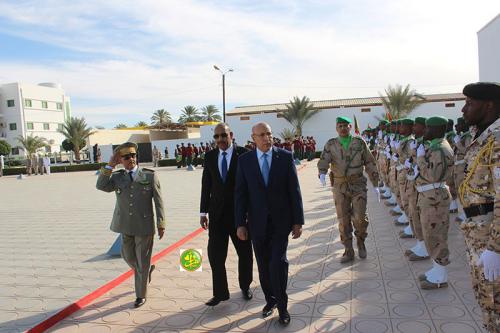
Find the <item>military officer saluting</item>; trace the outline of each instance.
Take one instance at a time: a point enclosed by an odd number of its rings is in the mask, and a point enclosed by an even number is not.
[[[153,200],[156,212],[156,226],[160,239],[164,236],[165,220],[164,209],[159,180],[153,170],[137,167],[137,144],[126,142],[115,149],[114,154],[107,165],[101,169],[96,185],[97,189],[107,192],[116,192],[116,204],[110,230],[122,234],[122,256],[129,266],[134,270],[136,299],[135,307],[141,306],[145,303],[147,294],[147,285],[151,278],[151,274],[155,267],[151,262],[151,258],[155,228],[153,208]],[[117,164],[122,164],[125,168],[114,172],[113,170]]]
[[[331,170],[333,193],[339,226],[341,241],[346,249],[340,261],[344,263],[354,260],[354,251],[352,241],[353,224],[358,250],[359,258],[366,258],[367,254],[364,242],[367,236],[368,216],[366,212],[367,200],[367,180],[363,173],[365,168],[379,198],[380,193],[378,189],[379,175],[374,157],[363,139],[359,137],[354,137],[350,135],[352,119],[346,117],[338,117],[336,127],[339,137],[330,139],[326,144],[321,154],[318,166],[320,182],[325,185],[326,173]]]
[[[500,83],[492,83],[480,82],[464,86],[463,93],[466,97],[466,103],[462,110],[465,122],[472,127],[471,131],[473,135],[472,141],[466,149],[465,159],[466,171],[465,177],[459,188],[459,197],[464,209],[466,219],[461,225],[465,240],[472,277],[473,289],[483,314],[483,322],[489,332],[500,332],[500,119]]]

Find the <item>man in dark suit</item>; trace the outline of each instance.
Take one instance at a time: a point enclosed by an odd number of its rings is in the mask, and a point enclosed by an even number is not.
[[[251,236],[258,267],[261,286],[266,300],[266,304],[262,311],[263,317],[269,317],[277,306],[279,313],[279,322],[283,325],[288,325],[290,321],[290,316],[287,310],[288,297],[286,291],[288,276],[288,261],[286,255],[288,243],[288,237],[291,231],[294,239],[300,237],[304,220],[303,206],[300,188],[296,170],[291,152],[272,146],[272,134],[270,126],[265,123],[258,123],[252,129],[252,137],[256,145],[256,150],[240,155],[236,178],[235,201],[235,221],[237,228],[237,235],[242,240],[247,240]]]
[[[246,152],[246,148],[236,147],[232,142],[233,134],[227,124],[221,123],[214,128],[214,139],[218,148],[207,152],[205,156],[205,164],[203,172],[200,211],[200,223],[203,228],[209,230],[208,253],[210,265],[212,269],[213,289],[213,297],[205,305],[214,306],[225,300],[229,299],[229,292],[225,264],[228,248],[228,242],[230,237],[234,245],[239,259],[238,267],[240,288],[246,301],[254,297],[249,287],[252,281],[253,259],[251,242],[247,240],[241,240],[237,237],[234,219],[234,194],[235,178],[238,160],[238,156]],[[209,223],[207,213],[210,219]]]

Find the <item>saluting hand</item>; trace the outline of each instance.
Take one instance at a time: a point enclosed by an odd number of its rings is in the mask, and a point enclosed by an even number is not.
[[[302,225],[298,224],[294,224],[292,227],[292,238],[295,239],[299,238],[301,236],[302,232]]]
[[[115,152],[111,157],[109,162],[108,165],[112,167],[114,167],[119,164],[121,163],[120,158],[120,154],[117,152]]]
[[[206,230],[208,229],[208,220],[207,216],[201,216],[200,219],[200,224],[203,229]]]

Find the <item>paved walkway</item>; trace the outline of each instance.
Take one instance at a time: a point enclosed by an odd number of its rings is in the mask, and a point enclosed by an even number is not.
[[[256,266],[254,273],[254,299],[247,302],[241,298],[237,282],[235,252],[231,249],[227,264],[232,299],[209,309],[203,303],[211,297],[211,274],[208,262],[204,263],[203,272],[179,272],[178,251],[160,260],[155,271],[147,303],[139,309],[133,309],[134,294],[130,279],[50,330],[54,332],[280,332],[350,332],[368,333],[399,332],[403,333],[432,332],[468,333],[480,331],[480,312],[471,289],[469,273],[465,260],[463,240],[456,226],[452,226],[449,239],[452,263],[449,267],[450,288],[426,292],[419,289],[416,277],[430,266],[429,262],[408,263],[402,252],[412,244],[412,240],[401,240],[396,236],[400,229],[394,225],[386,207],[370,195],[369,210],[371,221],[367,246],[369,255],[366,260],[357,260],[351,265],[340,265],[337,261],[342,252],[330,191],[318,185],[314,163],[306,166],[300,173],[301,184],[306,212],[306,226],[300,240],[290,240],[288,253],[290,264],[289,293],[292,322],[287,328],[281,328],[275,316],[265,319],[261,319],[260,312],[264,304],[263,296],[258,284]],[[182,247],[206,249],[208,234],[204,233]],[[194,186],[185,185],[193,191],[186,205],[196,207],[198,194]],[[95,278],[82,273],[76,280],[83,284]],[[33,254],[26,245],[24,254],[9,252],[21,258]],[[86,230],[83,225],[79,230],[67,230],[67,236]],[[118,276],[120,263],[108,269]],[[73,262],[75,268],[81,267],[81,262]],[[110,209],[108,203],[101,208]]]

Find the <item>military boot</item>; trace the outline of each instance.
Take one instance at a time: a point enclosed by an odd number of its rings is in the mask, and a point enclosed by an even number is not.
[[[364,240],[357,238],[358,255],[361,259],[365,259],[367,256],[367,252]]]
[[[355,255],[354,250],[351,246],[350,248],[346,248],[344,253],[340,260],[340,263],[347,263],[354,260]]]

